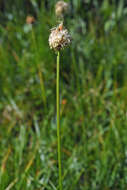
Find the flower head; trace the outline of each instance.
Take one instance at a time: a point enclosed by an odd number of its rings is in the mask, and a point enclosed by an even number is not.
[[[69,4],[61,0],[57,2],[55,6],[55,10],[56,16],[61,17],[63,17],[69,10]]]
[[[69,45],[71,42],[71,38],[70,34],[69,34],[67,29],[64,29],[63,24],[62,22],[58,27],[52,29],[51,32],[50,36],[49,37],[49,44],[50,48],[56,50],[54,51],[58,51]]]

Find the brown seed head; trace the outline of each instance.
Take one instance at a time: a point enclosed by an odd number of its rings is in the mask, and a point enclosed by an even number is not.
[[[32,16],[27,16],[26,21],[27,24],[33,24],[35,22],[35,18]]]
[[[58,27],[52,29],[51,32],[50,36],[49,37],[49,44],[50,48],[56,50],[54,51],[58,51],[69,45],[71,42],[71,38],[70,34],[69,34],[67,29],[64,29],[63,24],[62,22]]]

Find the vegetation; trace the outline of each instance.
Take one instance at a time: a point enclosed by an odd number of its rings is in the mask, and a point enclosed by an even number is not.
[[[127,51],[127,27],[126,16],[127,10],[124,0],[119,0],[118,2],[105,0],[100,1],[95,0],[94,3],[89,0],[67,0],[71,5],[70,14],[66,16],[65,21],[66,26],[70,32],[73,40],[70,47],[61,52],[60,75],[60,86],[61,90],[60,103],[62,152],[63,190],[123,190],[127,189]],[[57,150],[56,121],[56,56],[53,51],[49,49],[48,40],[50,29],[58,24],[54,12],[55,0],[49,1],[43,1],[29,0],[27,5],[25,1],[15,0],[13,6],[11,0],[6,3],[0,1],[1,15],[2,20],[0,26],[0,115],[1,113],[0,125],[0,190],[58,190],[58,173]],[[35,20],[34,24],[29,24],[25,22],[28,15],[34,16]]]

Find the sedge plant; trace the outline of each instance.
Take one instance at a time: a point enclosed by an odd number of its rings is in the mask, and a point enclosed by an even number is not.
[[[57,54],[57,67],[56,84],[56,100],[57,118],[57,143],[58,159],[59,181],[59,190],[63,190],[62,175],[62,171],[61,154],[61,140],[60,123],[60,92],[59,88],[60,74],[60,51],[65,47],[69,45],[71,41],[71,38],[69,34],[67,29],[64,29],[63,24],[64,23],[60,23],[58,27],[53,28],[49,37],[49,45],[51,49],[55,50],[55,51]]]

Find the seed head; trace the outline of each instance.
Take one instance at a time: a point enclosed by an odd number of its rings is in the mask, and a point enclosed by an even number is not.
[[[26,19],[26,23],[29,24],[33,24],[35,22],[35,18],[32,16],[27,16]]]
[[[58,51],[69,45],[71,42],[71,36],[69,34],[67,29],[64,29],[63,24],[62,22],[58,27],[51,29],[51,33],[49,37],[49,44],[50,48],[56,50],[54,51]]]
[[[68,14],[69,8],[69,4],[61,0],[57,2],[55,6],[55,12],[57,17],[63,17],[67,12]]]

